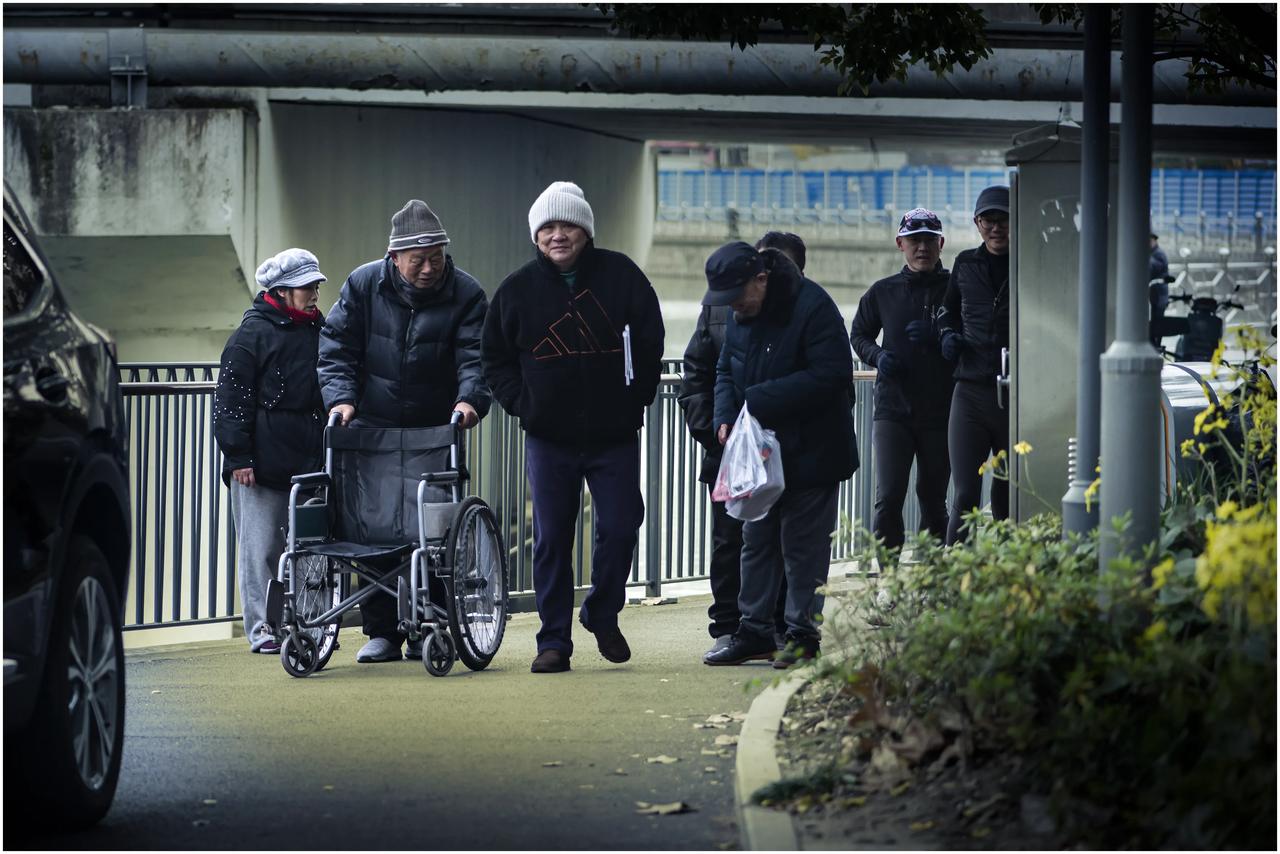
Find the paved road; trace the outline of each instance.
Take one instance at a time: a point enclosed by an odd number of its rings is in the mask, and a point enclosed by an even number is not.
[[[286,675],[275,656],[250,656],[242,640],[212,642],[129,654],[125,761],[114,808],[97,828],[82,834],[16,839],[7,821],[5,846],[82,849],[713,849],[739,846],[733,806],[732,747],[708,756],[717,735],[736,734],[740,728],[694,729],[710,715],[745,711],[758,690],[751,683],[774,676],[766,665],[714,669],[702,665],[708,596],[696,596],[663,606],[627,606],[620,622],[634,649],[633,661],[618,667],[601,659],[590,636],[580,630],[571,673],[531,675],[536,616],[515,615],[496,661],[480,674],[458,665],[446,678],[429,677],[418,662],[357,666],[358,629],[343,629],[341,646],[326,671],[301,681]],[[664,816],[637,815],[635,802],[687,802],[697,812]],[[668,765],[645,761],[662,754],[680,759]]]

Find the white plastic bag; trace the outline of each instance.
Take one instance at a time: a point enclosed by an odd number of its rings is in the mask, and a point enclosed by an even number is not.
[[[744,521],[756,521],[763,518],[777,501],[785,486],[780,450],[774,431],[765,429],[752,417],[744,403],[726,445],[713,494],[713,500],[724,501],[729,515]]]

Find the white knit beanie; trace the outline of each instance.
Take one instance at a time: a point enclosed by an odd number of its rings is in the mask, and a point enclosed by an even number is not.
[[[536,243],[538,230],[549,222],[559,221],[573,224],[582,227],[590,238],[594,238],[594,216],[591,208],[585,199],[582,189],[574,183],[565,181],[557,181],[549,185],[539,196],[530,209],[528,216],[531,239]]]

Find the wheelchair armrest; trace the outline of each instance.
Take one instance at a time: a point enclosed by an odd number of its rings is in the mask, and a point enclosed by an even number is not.
[[[296,475],[291,478],[292,483],[304,486],[325,485],[330,485],[330,475],[326,472],[321,471],[306,474]]]
[[[450,470],[450,471],[423,473],[422,480],[429,484],[450,484],[458,482],[460,477],[460,472]]]

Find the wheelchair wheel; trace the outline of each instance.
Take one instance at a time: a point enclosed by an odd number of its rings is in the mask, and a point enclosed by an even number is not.
[[[492,510],[482,499],[472,496],[462,502],[448,533],[446,555],[450,566],[448,611],[450,631],[457,646],[458,656],[470,670],[480,670],[486,667],[498,651],[504,634],[508,603],[505,551]]]
[[[455,648],[454,643],[448,632],[441,630],[431,632],[427,637],[423,652],[423,659],[424,666],[428,673],[434,676],[445,676],[452,668],[455,657]]]
[[[281,646],[281,659],[283,667],[289,675],[299,678],[309,676],[318,669],[319,659],[319,652],[315,641],[309,633],[291,631],[286,636]]]
[[[314,621],[340,601],[340,593],[329,557],[305,553],[293,560],[293,571],[297,573],[294,608],[296,619]],[[319,626],[300,628],[300,632],[311,637],[318,650],[317,672],[326,666],[337,647],[339,623],[335,622]]]

